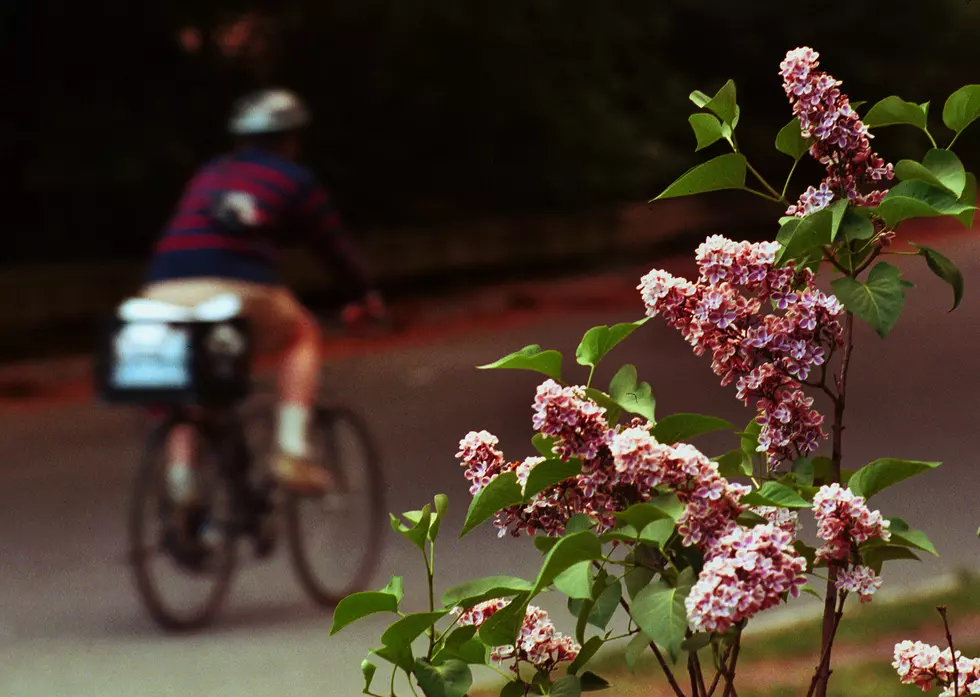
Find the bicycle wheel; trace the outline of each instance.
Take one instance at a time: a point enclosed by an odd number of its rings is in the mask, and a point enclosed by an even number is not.
[[[188,510],[176,507],[169,497],[166,482],[168,436],[176,426],[186,422],[167,419],[152,432],[146,444],[131,503],[129,526],[130,560],[138,592],[151,617],[163,628],[174,631],[197,629],[209,623],[219,610],[228,592],[236,560],[236,532],[234,516],[234,493],[222,474],[218,444],[203,430],[196,427],[196,474],[201,503]]]
[[[289,496],[286,501],[287,532],[293,565],[301,584],[314,601],[326,607],[333,607],[345,596],[366,586],[373,575],[381,556],[385,523],[384,483],[377,450],[363,421],[350,410],[340,407],[318,409],[312,439],[316,458],[332,475],[335,487],[323,497]]]

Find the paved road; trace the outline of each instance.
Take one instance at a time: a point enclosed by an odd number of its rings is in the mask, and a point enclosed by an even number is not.
[[[123,562],[124,512],[140,440],[139,423],[127,412],[88,406],[66,406],[46,411],[3,415],[0,426],[0,693],[4,697],[217,695],[344,696],[359,694],[357,664],[379,635],[380,620],[329,639],[329,616],[307,604],[281,556],[271,563],[244,567],[224,615],[212,631],[191,637],[162,636],[146,618],[136,600]],[[976,496],[980,432],[977,427],[980,319],[980,241],[943,242],[943,250],[960,263],[969,282],[962,309],[948,316],[949,290],[926,272],[920,259],[906,259],[916,284],[900,324],[886,343],[862,328],[853,366],[846,447],[847,466],[856,466],[878,456],[944,460],[948,465],[914,483],[881,496],[878,504],[890,514],[904,513],[913,525],[928,530],[943,556],[939,569],[978,565],[980,510]],[[430,347],[398,349],[328,367],[327,383],[368,416],[383,448],[391,509],[415,508],[439,490],[449,494],[453,505],[447,533],[457,530],[469,498],[453,458],[458,438],[471,428],[486,428],[500,435],[508,455],[530,455],[530,406],[535,380],[530,374],[478,372],[471,367],[533,341],[572,354],[582,332],[593,324],[634,319],[641,313],[637,307],[600,315],[576,311],[544,318],[541,324],[455,337]],[[718,388],[704,360],[693,357],[673,332],[653,322],[614,353],[598,381],[608,380],[615,363],[633,361],[656,391],[659,412],[702,411],[747,421],[730,390]],[[530,574],[536,556],[530,544],[496,539],[489,529],[443,547],[439,557],[444,584],[495,572]],[[392,537],[378,585],[392,572],[406,572],[409,602],[422,606],[422,590],[416,557]],[[937,567],[909,565],[892,571],[890,585],[921,581]],[[716,439],[711,449],[729,445]]]

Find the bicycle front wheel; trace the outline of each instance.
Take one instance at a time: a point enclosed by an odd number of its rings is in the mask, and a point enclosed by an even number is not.
[[[364,422],[350,410],[340,407],[318,409],[311,438],[316,461],[330,473],[333,483],[332,490],[323,496],[312,498],[290,495],[286,502],[287,533],[293,565],[302,586],[314,601],[326,607],[334,607],[344,596],[362,589],[370,582],[381,556],[385,523],[384,483],[377,449]]]
[[[236,561],[236,535],[234,525],[234,493],[222,475],[217,444],[193,423],[168,420],[155,429],[147,441],[132,500],[129,521],[130,559],[139,595],[152,618],[163,628],[174,631],[197,629],[207,625],[215,616],[227,595]],[[199,497],[194,506],[177,506],[170,498],[167,483],[167,443],[172,430],[180,425],[195,429],[196,452],[195,465]]]

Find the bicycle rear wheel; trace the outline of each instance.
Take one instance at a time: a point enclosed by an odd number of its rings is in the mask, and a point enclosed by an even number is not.
[[[151,433],[146,444],[131,503],[129,525],[130,561],[139,595],[150,615],[164,629],[176,631],[197,629],[208,624],[218,612],[229,590],[236,561],[236,535],[234,512],[234,493],[222,473],[219,446],[207,432],[187,422],[171,419],[162,423]],[[196,471],[200,503],[191,508],[178,508],[169,496],[166,477],[168,437],[175,427],[182,424],[194,427],[196,438]]]
[[[366,586],[375,572],[382,552],[385,523],[385,487],[377,449],[365,424],[354,412],[342,407],[319,408],[311,438],[317,462],[329,471],[334,482],[334,488],[324,496],[312,498],[289,495],[286,502],[287,535],[294,569],[302,586],[314,601],[326,607],[333,607],[345,596]]]

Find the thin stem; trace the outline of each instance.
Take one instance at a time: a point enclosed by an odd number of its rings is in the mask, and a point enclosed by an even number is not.
[[[688,671],[691,687],[691,692],[694,697],[702,697],[702,694],[699,689],[695,660],[696,660],[695,656],[692,652],[688,658]]]
[[[666,661],[654,642],[650,642],[650,647],[662,669],[676,697],[686,697],[676,680]],[[625,600],[621,598],[620,605],[632,620],[632,614],[629,605]]]
[[[877,258],[881,254],[881,250],[880,248],[870,255],[868,259],[864,262],[854,271],[853,276],[855,277],[870,266]]]
[[[738,697],[735,686],[735,672],[740,650],[741,631],[740,630],[735,639],[730,660],[725,671],[726,687],[722,697]]]
[[[390,697],[396,697],[395,688],[395,681],[397,669],[397,666],[393,666],[392,671],[390,682]]]
[[[723,673],[723,665],[727,660],[731,650],[726,651],[724,656],[719,656],[717,647],[712,643],[712,648],[716,666],[716,671],[710,687],[707,693],[707,697],[711,697],[714,695]]]
[[[829,670],[832,646],[838,628],[843,614],[844,603],[846,599],[847,595],[846,591],[841,593],[837,608],[833,617],[833,626],[832,631],[828,638],[824,643],[821,654],[820,660],[813,677],[806,697],[813,697],[815,691],[820,690],[825,695],[830,675],[832,671]]]
[[[746,167],[753,175],[775,199],[777,201],[788,205],[786,198],[778,193],[762,176],[746,159]]]
[[[954,690],[953,694],[959,696],[959,690],[958,675],[959,673],[958,662],[948,621],[947,612],[947,608],[945,605],[937,606],[937,611],[942,615],[947,640],[950,650],[953,667],[953,676]]]
[[[605,642],[615,641],[629,637],[633,636],[639,633],[639,630],[632,630],[627,632],[614,636],[604,638]]]
[[[960,131],[955,134],[953,138],[949,144],[945,149],[950,150],[957,140],[962,132],[963,131]]]
[[[415,697],[418,697],[418,693],[412,683],[411,674],[406,672],[408,685],[412,693]]]
[[[434,612],[435,605],[434,598],[434,573],[435,551],[435,544],[433,540],[429,540],[429,551],[427,555],[423,546],[423,556],[425,560],[428,589],[429,609],[429,613]],[[429,638],[429,644],[427,656],[431,661],[433,656],[436,640],[436,634],[434,625],[429,628],[428,634]]]
[[[770,201],[779,203],[781,201],[777,198],[743,185],[742,190],[756,195]]]
[[[691,654],[697,678],[697,686],[700,692],[701,697],[707,697],[707,692],[704,680],[703,671],[701,667],[697,652],[696,651]]]
[[[840,263],[833,255],[831,251],[827,247],[823,247],[824,258],[831,263],[837,269],[842,273],[846,275],[851,275],[851,271],[842,265]]]
[[[785,181],[781,196],[784,200],[786,195],[790,181],[801,158],[798,158],[794,163]]]
[[[938,149],[938,145],[936,141],[932,135],[928,130],[929,129],[923,129],[925,133],[928,137],[933,147],[934,148]],[[955,137],[954,140],[955,142]]]
[[[589,376],[586,387],[588,388],[591,387],[591,383],[594,375],[595,367],[594,365],[590,367],[590,371]]]

